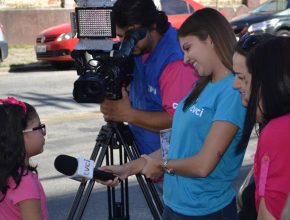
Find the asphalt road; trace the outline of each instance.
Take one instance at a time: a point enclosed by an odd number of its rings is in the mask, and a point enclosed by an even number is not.
[[[12,96],[28,102],[34,105],[37,109],[42,120],[47,126],[47,133],[45,149],[42,154],[32,158],[33,163],[38,165],[39,176],[46,192],[50,219],[55,220],[62,220],[66,219],[79,186],[78,182],[70,179],[56,171],[53,164],[56,157],[60,154],[65,154],[77,157],[81,156],[89,158],[93,150],[96,143],[96,138],[100,130],[105,123],[100,112],[98,104],[79,104],[74,101],[72,95],[73,83],[77,78],[75,70],[61,71],[56,71],[50,68],[44,70],[41,66],[40,70],[36,68],[25,69],[10,73],[8,69],[0,69],[0,97]],[[106,187],[96,183],[93,189],[82,219],[88,220],[95,219],[101,220],[108,219]],[[146,220],[153,219],[135,177],[129,177],[129,183],[130,219]],[[253,136],[248,147],[240,174],[233,186],[238,189],[243,179],[251,166],[257,138]]]

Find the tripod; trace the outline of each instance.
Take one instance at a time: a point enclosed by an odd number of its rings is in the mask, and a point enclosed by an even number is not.
[[[128,159],[131,161],[140,157],[140,154],[135,142],[134,142],[132,134],[128,126],[122,123],[112,122],[107,122],[107,124],[101,127],[101,129],[97,137],[95,145],[90,159],[96,161],[95,169],[96,168],[100,167],[105,157],[106,157],[106,164],[110,165],[114,163],[113,151],[118,149],[120,164],[126,163]],[[128,178],[120,182],[120,193],[121,201],[116,203],[115,188],[107,187],[108,205],[108,220],[130,220],[129,211],[128,182]],[[161,219],[163,209],[163,205],[159,197],[152,181],[137,173],[136,178],[154,219],[155,220]],[[81,183],[79,187],[68,216],[67,220],[79,220],[81,219],[95,182],[93,178],[92,180]]]

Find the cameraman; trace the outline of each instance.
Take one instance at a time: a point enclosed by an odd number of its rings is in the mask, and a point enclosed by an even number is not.
[[[128,122],[136,143],[139,149],[141,154],[148,154],[160,148],[160,142],[159,131],[171,127],[172,117],[179,101],[190,91],[198,77],[198,75],[191,65],[185,65],[183,62],[183,55],[177,37],[177,31],[171,26],[165,13],[156,9],[155,3],[151,0],[117,0],[113,7],[112,14],[116,23],[116,29],[117,35],[122,41],[127,30],[141,27],[147,29],[147,33],[145,37],[137,42],[133,51],[135,67],[134,65],[133,79],[128,88],[122,88],[122,99],[116,101],[106,100],[101,104],[101,111],[104,115],[104,119],[107,121]],[[126,89],[130,90],[128,94]]]

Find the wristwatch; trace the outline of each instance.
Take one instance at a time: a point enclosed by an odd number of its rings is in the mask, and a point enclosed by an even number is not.
[[[163,160],[163,162],[162,166],[165,172],[170,175],[174,175],[174,170],[172,169],[170,169],[166,166],[168,166],[168,160],[164,159],[166,160]]]

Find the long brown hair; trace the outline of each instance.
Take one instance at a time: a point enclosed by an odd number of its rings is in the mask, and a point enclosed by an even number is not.
[[[231,26],[224,16],[220,14],[217,10],[210,8],[205,8],[195,12],[189,17],[185,21],[180,28],[178,32],[178,37],[184,37],[192,35],[198,37],[201,41],[205,41],[209,36],[212,40],[214,45],[215,51],[217,55],[225,67],[233,72],[233,66],[232,59],[234,51],[234,47],[236,42],[235,36]],[[211,80],[211,76],[206,76],[208,77],[201,78],[199,82],[195,87],[191,93],[187,98],[183,107],[183,110],[187,109],[197,98],[202,91],[210,80]]]

